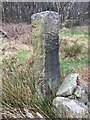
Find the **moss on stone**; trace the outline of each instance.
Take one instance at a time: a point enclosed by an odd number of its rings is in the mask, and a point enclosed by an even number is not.
[[[41,89],[41,84],[43,80],[42,77],[43,79],[43,71],[42,71],[44,68],[44,26],[43,22],[39,19],[36,19],[32,21],[32,41],[33,47],[34,59],[33,57],[34,61],[34,78],[36,82],[36,89],[38,86],[38,89]]]

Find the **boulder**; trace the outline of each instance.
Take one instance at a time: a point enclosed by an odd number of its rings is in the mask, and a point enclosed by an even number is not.
[[[79,100],[86,104],[88,103],[88,97],[87,93],[86,93],[84,88],[80,86],[77,86],[76,90],[75,90],[74,94],[78,100]]]
[[[62,83],[56,95],[59,96],[67,96],[72,95],[77,86],[77,78],[79,74],[76,73],[68,75]]]
[[[56,107],[55,112],[55,113],[57,117],[58,118],[62,118],[60,117],[65,118],[88,118],[88,107],[82,102],[80,102],[76,100],[63,97],[56,97],[53,101],[53,105]],[[61,112],[63,109],[63,113]]]

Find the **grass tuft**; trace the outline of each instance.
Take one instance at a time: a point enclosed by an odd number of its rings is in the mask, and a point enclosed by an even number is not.
[[[23,111],[24,108],[27,108],[31,113],[31,111],[36,113],[37,112],[38,112],[46,118],[51,119],[57,118],[57,117],[54,112],[55,108],[52,104],[52,102],[55,96],[53,96],[53,95],[47,98],[45,96],[43,99],[40,97],[38,98],[37,94],[36,96],[36,91],[34,86],[35,86],[33,78],[33,71],[32,67],[33,61],[31,62],[26,63],[26,67],[25,65],[23,66],[20,62],[19,64],[18,58],[11,58],[13,59],[9,60],[4,59],[3,62],[3,87],[2,104],[5,106],[11,109],[12,108],[16,108],[18,110],[19,108]]]

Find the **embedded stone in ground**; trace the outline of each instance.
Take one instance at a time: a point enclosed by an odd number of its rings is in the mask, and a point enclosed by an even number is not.
[[[67,98],[63,97],[56,97],[53,101],[53,105],[56,107],[55,112],[55,113],[57,117],[58,118],[62,117],[60,116],[64,117],[71,118],[88,118],[89,115],[88,108],[84,103],[77,100]],[[64,115],[62,116],[62,114],[66,114]]]

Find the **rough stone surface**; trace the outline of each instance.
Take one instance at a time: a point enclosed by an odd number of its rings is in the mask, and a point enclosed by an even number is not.
[[[32,14],[31,20],[32,18],[32,40],[34,56],[33,58],[34,62],[34,76],[35,84],[36,88],[39,93],[51,94],[51,92],[56,92],[60,84],[60,79],[59,62],[59,34],[58,36],[59,30],[59,25],[60,23],[59,14],[55,12],[49,11],[44,11],[46,12],[37,13],[33,15]]]
[[[76,100],[63,97],[56,97],[53,101],[53,105],[56,106],[56,107],[58,111],[56,112],[55,112],[58,118],[62,117],[61,116],[61,114],[60,114],[62,109],[66,112],[67,116],[67,117],[72,118],[88,118],[88,107],[82,102],[80,102]]]
[[[80,76],[78,75],[80,74],[74,73],[76,74],[72,74],[68,75],[62,83],[57,93],[57,97],[53,100],[53,105],[56,106],[57,110],[55,109],[54,109],[57,116],[58,117],[63,117],[61,118],[68,116],[66,117],[73,118],[88,118],[90,116],[89,109],[90,104],[88,98],[88,94],[85,88],[85,86],[80,85],[78,81]]]
[[[78,74],[76,73],[74,74],[72,74],[68,75],[62,83],[57,93],[57,96],[67,96],[72,95],[72,94],[77,86],[77,80]]]
[[[87,102],[88,104],[88,97],[87,93],[86,93],[84,88],[80,86],[77,86],[76,90],[75,90],[74,94],[78,99],[79,100],[86,104]]]

